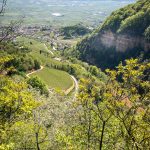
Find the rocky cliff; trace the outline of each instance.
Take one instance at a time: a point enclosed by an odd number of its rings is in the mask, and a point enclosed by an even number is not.
[[[148,0],[140,0],[134,4],[129,5],[114,12],[112,14],[110,17],[108,17],[101,27],[100,27],[91,35],[85,38],[80,42],[77,44],[77,48],[76,48],[80,53],[80,58],[83,60],[88,62],[92,64],[95,64],[103,69],[107,68],[112,68],[125,59],[138,56],[142,53],[144,54],[146,58],[149,58],[150,42],[150,1]]]
[[[141,50],[148,51],[150,48],[150,43],[145,40],[144,38],[140,37],[133,37],[129,35],[125,34],[121,35],[117,35],[111,32],[111,31],[107,31],[103,34],[99,35],[98,40],[99,38],[99,43],[103,44],[106,48],[115,47],[116,51],[120,52],[124,52],[129,49],[133,49],[135,47],[140,47],[143,49]]]

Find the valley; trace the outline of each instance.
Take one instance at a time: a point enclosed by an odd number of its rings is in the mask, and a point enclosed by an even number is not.
[[[20,18],[25,17],[24,22],[24,24],[29,25],[50,25],[58,27],[59,26],[64,26],[75,25],[79,23],[83,23],[85,25],[93,27],[97,27],[99,24],[103,22],[106,17],[108,17],[113,10],[117,9],[126,5],[134,2],[136,0],[121,0],[121,3],[117,0],[100,0],[102,1],[95,0],[89,1],[91,0],[75,0],[77,1],[71,0],[57,0],[59,1],[51,0],[32,0],[22,1],[18,0],[12,1],[14,0],[9,0],[7,4],[7,8],[8,8],[4,18],[1,20],[3,24],[8,23],[11,19],[12,16],[14,20]]]
[[[150,77],[150,0],[44,0],[3,0],[0,4],[0,108],[0,150],[149,150],[150,148]]]

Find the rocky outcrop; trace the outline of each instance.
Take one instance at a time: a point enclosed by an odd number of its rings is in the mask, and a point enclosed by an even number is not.
[[[96,65],[102,69],[110,68],[114,68],[116,66],[122,61],[123,61],[132,57],[134,58],[139,56],[142,52],[148,59],[149,55],[150,47],[150,43],[145,40],[144,37],[136,36],[132,36],[128,34],[120,34],[114,33],[110,31],[105,31],[97,34],[92,35],[92,36],[87,38],[82,41],[77,45],[77,49],[81,52],[80,58],[84,61],[85,61],[93,65]]]
[[[150,50],[150,43],[149,43],[144,39],[140,37],[130,37],[132,36],[125,34],[127,35],[123,34],[125,35],[119,35],[115,34],[110,31],[106,31],[102,34],[100,36],[99,34],[97,38],[99,39],[99,43],[103,44],[106,48],[108,48],[115,47],[116,51],[120,52],[124,52],[129,49],[134,49],[135,47],[139,47],[143,49],[145,51],[146,51]]]

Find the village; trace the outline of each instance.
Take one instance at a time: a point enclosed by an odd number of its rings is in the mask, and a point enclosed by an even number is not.
[[[42,42],[46,42],[47,43],[52,47],[54,51],[57,50],[63,50],[67,48],[70,48],[71,47],[71,43],[70,45],[69,42],[66,41],[64,42],[62,34],[59,28],[54,27],[50,26],[24,26],[19,29],[19,33],[24,36],[32,38],[38,40]]]

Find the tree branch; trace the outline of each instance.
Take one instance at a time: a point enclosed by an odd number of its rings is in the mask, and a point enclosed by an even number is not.
[[[2,0],[2,2],[0,8],[0,15],[3,15],[5,10],[5,7],[7,3],[7,0]]]

